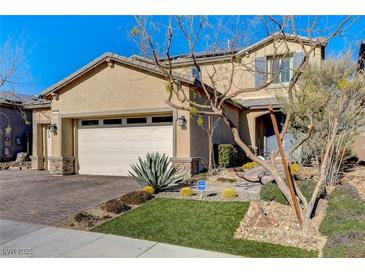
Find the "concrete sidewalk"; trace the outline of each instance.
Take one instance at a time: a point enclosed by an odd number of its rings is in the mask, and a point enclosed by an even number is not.
[[[72,257],[85,258],[106,257],[129,258],[205,258],[236,257],[232,255],[191,248],[184,247],[137,239],[98,233],[80,231],[27,223],[18,222],[0,219],[0,257],[39,257],[43,258],[56,257]]]

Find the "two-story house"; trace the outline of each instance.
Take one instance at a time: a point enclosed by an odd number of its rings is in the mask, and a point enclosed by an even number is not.
[[[110,53],[106,53],[54,85],[42,92],[42,97],[49,103],[33,106],[33,152],[32,163],[34,169],[47,169],[53,174],[95,174],[127,176],[131,164],[137,161],[139,156],[144,156],[147,152],[158,151],[169,155],[174,163],[189,173],[196,173],[206,165],[208,152],[207,133],[196,123],[195,118],[189,111],[174,109],[166,103],[166,80],[161,72],[151,61],[139,56],[125,57]],[[237,95],[234,101],[228,101],[226,112],[240,129],[241,136],[257,154],[264,155],[274,149],[276,144],[268,114],[268,106],[271,105],[279,111],[280,106],[275,97],[279,94],[285,94],[285,87],[293,71],[302,57],[301,45],[293,39],[288,38],[286,42],[276,40],[270,36],[248,47],[234,52],[240,63],[246,70],[237,70],[231,80],[228,76],[232,70],[232,50],[198,54],[197,59],[202,68],[202,75],[198,75],[192,64],[191,57],[177,56],[173,58],[174,75],[179,79],[187,95],[192,97],[197,92],[202,92],[197,84],[201,80],[210,85],[208,76],[212,69],[218,69],[220,77],[214,81],[214,86],[223,92],[231,86],[227,92],[233,92],[238,89],[264,85],[269,79],[274,79],[268,87],[252,92]],[[227,143],[234,143],[232,134],[226,124],[220,121],[214,133],[213,140],[214,144]],[[311,61],[321,61],[324,56],[324,46],[317,46],[311,57]],[[309,48],[312,40],[303,38],[302,42]],[[234,85],[229,85],[229,80],[233,81]],[[282,115],[278,111],[278,119]]]

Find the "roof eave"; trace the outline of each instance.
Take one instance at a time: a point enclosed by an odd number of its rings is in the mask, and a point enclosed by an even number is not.
[[[98,66],[104,62],[108,62],[111,61],[115,62],[141,70],[151,73],[156,75],[163,76],[162,72],[161,72],[154,68],[150,67],[151,68],[144,66],[140,63],[146,63],[137,60],[125,57],[110,53],[106,53],[91,62],[78,70],[52,86],[41,92],[41,97],[46,97],[50,94],[56,92],[60,89],[88,72]],[[187,84],[194,85],[195,80],[182,77],[178,76],[175,76],[177,80],[179,80]],[[149,64],[149,66],[154,66],[153,64]]]

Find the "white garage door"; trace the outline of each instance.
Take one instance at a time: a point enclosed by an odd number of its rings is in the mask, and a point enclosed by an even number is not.
[[[171,157],[173,156],[173,130],[172,125],[137,125],[139,126],[115,127],[79,127],[78,132],[78,154],[79,174],[104,175],[129,176],[128,171],[130,171],[130,165],[137,162],[139,156],[143,157],[149,152],[153,152],[157,151],[165,154]]]

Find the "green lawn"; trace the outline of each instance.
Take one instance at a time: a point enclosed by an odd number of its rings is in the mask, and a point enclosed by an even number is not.
[[[241,220],[248,209],[249,203],[243,202],[214,202],[187,200],[170,199],[155,199],[94,229],[94,231],[143,239],[215,251],[250,257],[316,257],[317,253],[296,248],[244,240],[239,240],[233,239],[233,235]]]
[[[365,257],[365,201],[360,198],[356,190],[352,187],[346,184],[337,186],[333,192],[329,195],[327,213],[319,228],[321,233],[328,236],[328,240],[323,250],[324,257]]]

